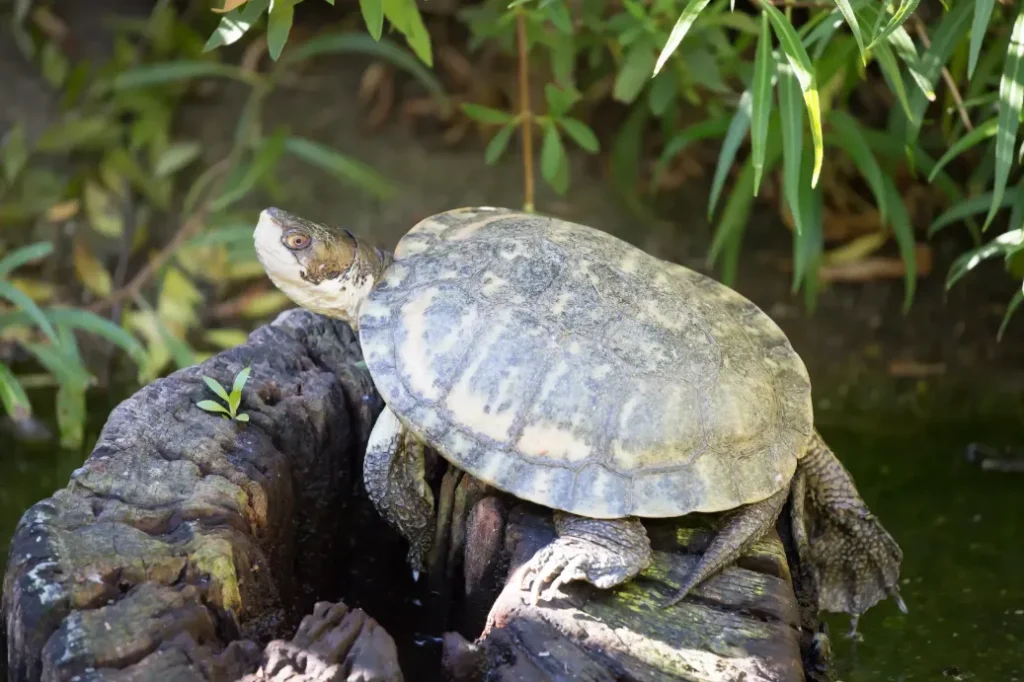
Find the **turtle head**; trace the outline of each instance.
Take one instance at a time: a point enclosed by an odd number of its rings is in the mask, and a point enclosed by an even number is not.
[[[255,251],[272,282],[295,303],[314,312],[344,320],[356,328],[359,308],[391,259],[371,245],[358,239],[348,230],[307,220],[283,210],[274,207],[263,210],[254,232]]]

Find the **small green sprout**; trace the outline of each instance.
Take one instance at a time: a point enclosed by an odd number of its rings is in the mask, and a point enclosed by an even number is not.
[[[206,411],[216,413],[221,413],[224,418],[229,418],[241,422],[249,422],[249,414],[237,412],[241,399],[241,391],[249,377],[251,367],[246,367],[238,373],[235,377],[230,396],[220,383],[214,379],[204,376],[203,380],[211,390],[227,404],[227,408],[213,400],[203,400],[197,403],[197,407]]]

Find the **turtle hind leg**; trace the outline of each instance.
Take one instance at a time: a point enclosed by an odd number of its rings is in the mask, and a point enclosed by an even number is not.
[[[787,487],[764,500],[742,507],[732,515],[723,528],[720,529],[696,565],[686,577],[681,586],[672,596],[663,603],[663,607],[671,606],[681,600],[696,586],[734,561],[770,530],[778,518],[790,491]]]
[[[413,573],[414,580],[418,580],[432,545],[435,521],[434,495],[426,480],[424,445],[405,429],[391,409],[386,406],[373,426],[367,446],[363,467],[364,486],[378,513],[409,542],[408,561]]]
[[[584,580],[601,589],[612,588],[631,579],[650,565],[653,557],[649,539],[641,522],[636,518],[613,519],[596,519],[578,516],[555,510],[554,517],[557,539],[537,552],[524,567],[520,587],[530,593],[532,603],[553,598],[563,584],[575,580]]]
[[[807,562],[816,581],[820,610],[847,613],[853,617],[850,636],[856,636],[856,620],[872,606],[888,596],[893,598],[898,608],[906,614],[907,608],[899,593],[898,584],[902,550],[868,508],[857,491],[852,477],[816,431],[806,454],[798,461],[792,509],[792,523],[798,551],[802,562]]]

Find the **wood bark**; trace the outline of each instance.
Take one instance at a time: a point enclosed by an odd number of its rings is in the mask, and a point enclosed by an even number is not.
[[[553,535],[547,510],[496,494],[481,485],[450,485],[453,507],[446,513],[457,543],[441,528],[428,579],[413,584],[399,537],[381,521],[361,490],[362,453],[382,403],[361,360],[357,337],[347,325],[297,309],[254,331],[247,343],[144,387],[113,410],[90,456],[64,488],[26,510],[10,544],[2,604],[10,682],[90,680],[300,681],[537,680],[801,680],[819,655],[812,595],[797,601],[783,548],[776,535],[765,540],[735,566],[700,587],[675,609],[658,609],[654,602],[673,588],[707,542],[706,521],[687,519],[648,524],[657,555],[655,566],[623,589],[605,592],[573,584],[566,599],[530,607],[516,588],[517,567]],[[227,386],[246,365],[253,369],[239,408],[251,417],[247,424],[202,411],[195,403],[213,397],[202,380],[207,375]],[[435,465],[434,485],[440,491],[444,467]]]

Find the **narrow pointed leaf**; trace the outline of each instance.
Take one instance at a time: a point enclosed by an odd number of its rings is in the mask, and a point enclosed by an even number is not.
[[[902,76],[894,54],[888,44],[882,43],[876,46],[874,50],[875,57],[886,76],[908,118],[912,116],[912,112]]]
[[[518,128],[518,121],[512,121],[505,125],[496,133],[487,146],[485,150],[485,163],[491,165],[497,162],[506,149],[513,134]]]
[[[835,0],[835,4],[842,14],[854,37],[858,46],[862,59],[862,63],[867,63],[867,52],[860,27],[855,14],[849,0]]]
[[[942,168],[955,158],[968,149],[997,134],[999,119],[991,119],[979,125],[959,139],[941,156],[929,174],[928,179],[930,183]]]
[[[5,280],[0,280],[0,299],[6,299],[25,312],[55,345],[59,345],[56,333],[51,323],[36,303],[24,292]]]
[[[232,393],[240,393],[247,381],[251,373],[251,367],[245,367],[235,377],[232,388]]]
[[[993,203],[993,192],[987,192],[956,203],[935,219],[929,227],[928,232],[929,237],[933,236],[946,226],[963,220],[969,216],[985,212]],[[998,206],[1001,208],[1019,201],[1024,194],[1019,186],[1006,192]]]
[[[382,0],[359,0],[361,12],[369,32],[373,39],[380,41],[382,34],[384,17]]]
[[[942,17],[934,31],[931,32],[931,46],[925,51],[920,60],[921,74],[933,90],[943,66],[948,60],[967,28],[973,2],[958,2],[948,11]],[[924,92],[915,92],[910,101],[912,114],[905,132],[906,138],[905,142],[908,147],[914,146],[923,121],[924,114],[929,102]]]
[[[9,253],[0,260],[0,278],[4,278],[19,267],[30,262],[46,257],[53,251],[53,244],[50,242],[39,242],[21,247]]]
[[[1009,322],[1013,315],[1024,301],[1024,290],[1017,290],[1008,305],[997,333],[997,341],[1001,341],[1002,337]]]
[[[867,141],[855,119],[844,111],[840,110],[832,110],[828,116],[834,133],[833,138],[853,162],[871,189],[877,203],[881,220],[883,224],[887,221],[888,215],[887,194],[884,183],[884,175]]]
[[[562,118],[557,121],[559,126],[583,149],[591,153],[597,153],[600,148],[598,139],[591,128],[581,121],[571,118]]]
[[[921,59],[910,36],[903,27],[898,27],[887,39],[888,43],[907,66],[909,74],[922,93],[929,102],[934,101],[936,97],[933,86],[922,71]]]
[[[204,382],[215,394],[226,402],[229,402],[229,395],[222,385],[214,379],[204,376],[203,378]]]
[[[778,90],[782,139],[783,174],[783,191],[785,200],[794,220],[795,233],[799,235],[804,232],[803,215],[800,209],[799,195],[800,187],[800,168],[803,146],[803,123],[800,107],[800,94],[799,85],[789,65],[780,65]]]
[[[904,313],[908,311],[912,303],[916,287],[916,246],[911,222],[902,198],[897,187],[891,178],[886,177],[885,181],[890,214],[890,225],[904,264],[905,293],[903,307]]]
[[[730,123],[722,143],[712,184],[708,208],[708,218],[710,219],[713,214],[722,189],[739,147],[750,127],[752,103],[752,95],[750,90],[745,90],[741,96],[738,107]]]
[[[196,403],[199,408],[209,412],[229,414],[228,409],[216,402],[211,400],[203,400]]]
[[[813,161],[806,148],[802,148],[797,159],[798,169],[798,179],[795,190],[796,208],[794,219],[799,221],[804,229],[793,232],[793,277],[790,290],[795,293],[805,283],[812,293],[816,291],[817,271],[824,245],[822,220],[823,204],[822,188],[810,186],[809,177]]]
[[[968,79],[972,79],[978,60],[983,42],[994,6],[996,0],[974,0],[974,13],[971,28],[971,33],[968,63]]]
[[[32,412],[31,404],[25,391],[18,379],[5,364],[0,363],[0,399],[7,414],[17,421],[31,416]]]
[[[993,195],[993,204],[982,227],[983,232],[988,227],[998,208],[998,204],[1003,195],[1013,162],[1015,143],[1020,121],[1021,112],[1024,105],[1024,9],[1017,16],[1012,28],[1009,46],[999,89],[999,109],[995,151],[995,173]]]
[[[1010,251],[1020,247],[1024,238],[1024,229],[1013,229],[1000,235],[980,246],[965,252],[958,257],[950,267],[946,281],[946,289],[948,290],[965,275],[986,260],[1000,256],[1004,256]]]
[[[774,6],[765,0],[760,0],[762,11],[767,13],[783,52],[786,56],[801,87],[810,124],[813,145],[814,163],[810,186],[816,186],[823,161],[823,137],[819,97],[813,65],[797,33],[785,16]]]
[[[301,0],[276,0],[272,4],[268,18],[267,29],[267,47],[269,56],[276,62],[280,56],[286,43],[293,24],[295,5]]]
[[[772,101],[772,85],[775,62],[772,55],[772,36],[767,16],[762,12],[761,30],[754,63],[753,93],[751,127],[752,162],[754,169],[753,192],[756,197],[758,192],[763,170],[765,153],[766,135]]]
[[[888,23],[876,34],[868,48],[869,51],[881,41],[886,39],[909,18],[920,2],[920,0],[902,0],[898,9],[889,19]]]
[[[726,115],[722,115],[695,123],[678,132],[664,147],[654,170],[651,186],[652,191],[658,186],[668,164],[671,160],[693,142],[725,134],[729,127],[731,119]]]
[[[658,74],[673,52],[677,49],[699,15],[710,2],[710,0],[689,0],[676,22],[665,45],[659,55],[652,74],[652,78]]]
[[[90,332],[102,337],[125,351],[137,362],[143,362],[146,356],[145,350],[136,338],[123,328],[107,319],[85,310],[66,308],[48,308],[47,313],[51,320],[58,324],[65,324],[74,328]]]

